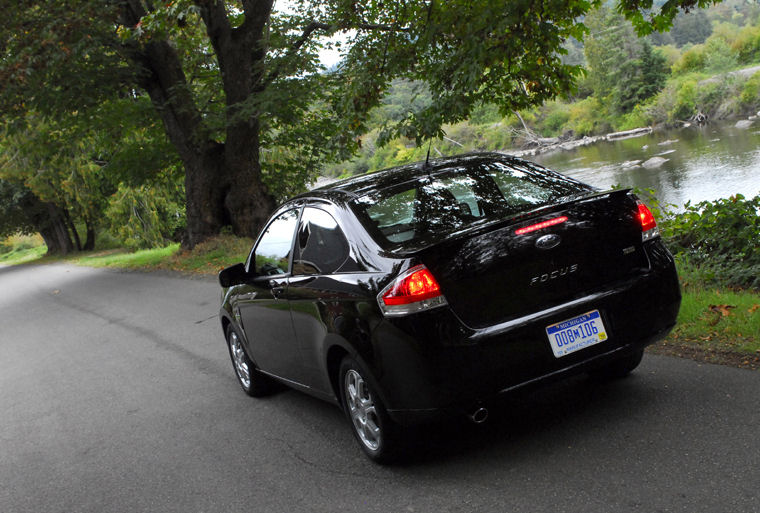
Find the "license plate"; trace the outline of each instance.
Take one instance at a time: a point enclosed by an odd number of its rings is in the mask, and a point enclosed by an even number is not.
[[[605,341],[608,337],[598,310],[593,310],[577,317],[556,323],[546,327],[546,331],[554,355],[558,358],[595,344]]]

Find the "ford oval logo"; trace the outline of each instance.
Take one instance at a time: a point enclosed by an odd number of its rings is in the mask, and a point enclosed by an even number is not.
[[[538,238],[535,243],[535,246],[540,249],[545,250],[551,249],[559,245],[561,241],[561,237],[556,234],[548,234]]]

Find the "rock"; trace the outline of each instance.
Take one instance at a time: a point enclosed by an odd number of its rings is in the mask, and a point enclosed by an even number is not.
[[[642,166],[648,169],[659,167],[669,160],[665,158],[659,157],[653,157],[642,163]]]
[[[658,144],[659,146],[670,145],[674,143],[678,142],[678,140],[666,140],[659,143]]]
[[[642,146],[643,151],[644,150],[647,150],[649,146],[650,145],[646,145]]]
[[[752,120],[740,120],[735,124],[735,128],[742,129],[747,129],[752,126],[753,122]]]
[[[642,161],[640,160],[633,160],[629,161],[626,161],[620,164],[620,167],[625,168],[629,168],[636,167],[640,165]]]

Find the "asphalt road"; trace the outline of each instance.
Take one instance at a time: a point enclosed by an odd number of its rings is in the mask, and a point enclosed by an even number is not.
[[[456,420],[425,430],[403,466],[379,467],[362,456],[338,408],[289,390],[263,400],[247,398],[237,386],[216,317],[219,290],[214,281],[183,278],[166,274],[127,273],[57,265],[0,269],[0,512],[302,512],[380,511],[387,512],[654,512],[659,511],[760,512],[760,373],[649,355],[630,378],[602,386],[580,378],[510,398],[482,427]]]

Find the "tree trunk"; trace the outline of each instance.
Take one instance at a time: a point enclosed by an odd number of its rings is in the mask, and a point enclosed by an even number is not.
[[[207,238],[218,234],[221,228],[230,222],[225,218],[224,203],[224,196],[231,187],[224,166],[222,145],[215,145],[211,151],[192,156],[188,159],[184,157],[187,231],[182,241],[183,248],[190,249]]]
[[[36,225],[48,248],[47,254],[58,254],[65,255],[74,251],[74,246],[69,233],[62,209],[51,203],[46,203],[45,208],[46,216],[37,216],[33,223]]]
[[[73,237],[75,245],[77,251],[82,251],[82,246],[80,238],[76,228],[67,210],[63,209],[64,218],[69,229]]]
[[[86,251],[90,251],[94,250],[95,246],[95,238],[96,236],[94,223],[86,218],[85,222],[86,226],[86,240],[83,249]]]
[[[237,235],[256,238],[268,217],[277,206],[276,200],[269,194],[262,180],[260,160],[259,126],[257,121],[243,122],[227,131],[228,136],[225,146],[225,160],[231,185],[225,199],[225,210],[228,214],[233,231]]]

